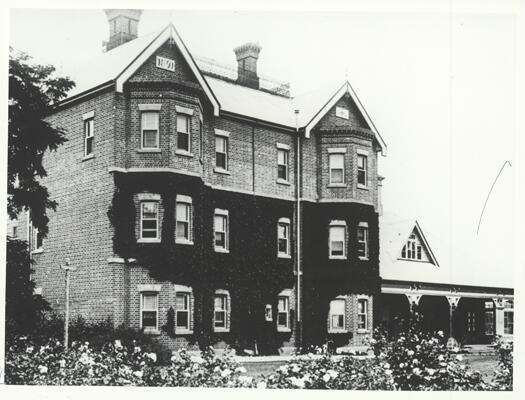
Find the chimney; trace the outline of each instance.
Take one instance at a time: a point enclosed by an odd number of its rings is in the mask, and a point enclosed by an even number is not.
[[[105,51],[108,51],[138,37],[138,24],[143,10],[135,9],[104,9],[109,23],[110,31],[109,40],[103,43],[105,46]]]
[[[238,64],[238,74],[237,83],[249,87],[256,89],[259,89],[259,78],[257,74],[257,62],[261,47],[258,43],[247,43],[234,48]]]

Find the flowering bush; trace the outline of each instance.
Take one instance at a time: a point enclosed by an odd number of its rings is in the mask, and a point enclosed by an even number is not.
[[[461,355],[447,349],[442,330],[436,333],[426,332],[421,328],[419,316],[416,314],[401,330],[397,338],[389,343],[380,328],[375,330],[372,343],[376,357],[391,370],[396,388],[403,390],[484,390],[491,389],[491,386],[484,382],[480,373],[476,371],[472,372],[466,365],[460,362],[464,360]]]
[[[264,383],[270,388],[294,388],[317,389],[333,389],[390,390],[394,388],[391,372],[373,359],[357,359],[349,356],[339,357],[332,356],[325,348],[320,358],[316,358],[311,352],[306,359],[295,359],[278,368],[276,372],[268,377]]]
[[[494,381],[497,386],[499,390],[513,390],[513,342],[503,342],[499,336],[494,344],[499,356],[499,360],[498,367]]]

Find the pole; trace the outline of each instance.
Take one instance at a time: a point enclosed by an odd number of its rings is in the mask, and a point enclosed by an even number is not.
[[[300,135],[298,125],[298,119],[299,109],[294,111],[295,114],[296,136],[297,143],[296,144],[296,200],[297,216],[296,220],[297,224],[296,239],[297,287],[297,331],[297,341],[298,347],[302,346],[302,320],[301,315],[302,311],[301,302],[301,276],[302,272],[301,265],[301,211],[301,204],[300,200],[301,192],[301,146]]]
[[[70,282],[70,271],[75,271],[77,267],[71,267],[68,259],[66,259],[65,265],[62,265],[59,267],[65,271],[65,309],[64,332],[64,348],[67,349],[69,342],[69,316],[70,312],[69,308]]]

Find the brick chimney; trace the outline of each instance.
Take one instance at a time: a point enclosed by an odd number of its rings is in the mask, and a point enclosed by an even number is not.
[[[143,10],[135,9],[104,9],[109,23],[110,31],[109,40],[104,42],[105,47],[105,51],[108,51],[138,37],[138,26],[141,14],[142,14]]]
[[[234,48],[238,64],[238,75],[237,82],[242,85],[257,89],[259,88],[259,78],[257,74],[257,61],[262,47],[257,43],[247,43]]]

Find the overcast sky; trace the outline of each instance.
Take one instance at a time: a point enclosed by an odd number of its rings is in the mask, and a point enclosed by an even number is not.
[[[513,284],[515,200],[514,184],[516,96],[516,20],[512,14],[479,12],[473,13],[426,12],[414,12],[284,12],[180,11],[146,10],[141,18],[139,36],[157,30],[172,21],[191,52],[234,65],[233,47],[248,41],[258,41],[262,46],[258,68],[262,74],[291,82],[293,92],[298,94],[348,79],[357,93],[388,146],[387,157],[380,157],[380,172],[384,177],[383,200],[384,210],[418,220],[436,255],[447,280],[464,283],[508,286]],[[66,76],[73,66],[101,53],[103,40],[108,38],[109,29],[103,10],[25,10],[12,10],[10,21],[10,45],[31,54],[38,63],[52,63]],[[503,170],[488,202],[478,236],[476,231],[482,208],[492,183],[506,160],[514,166]]]

